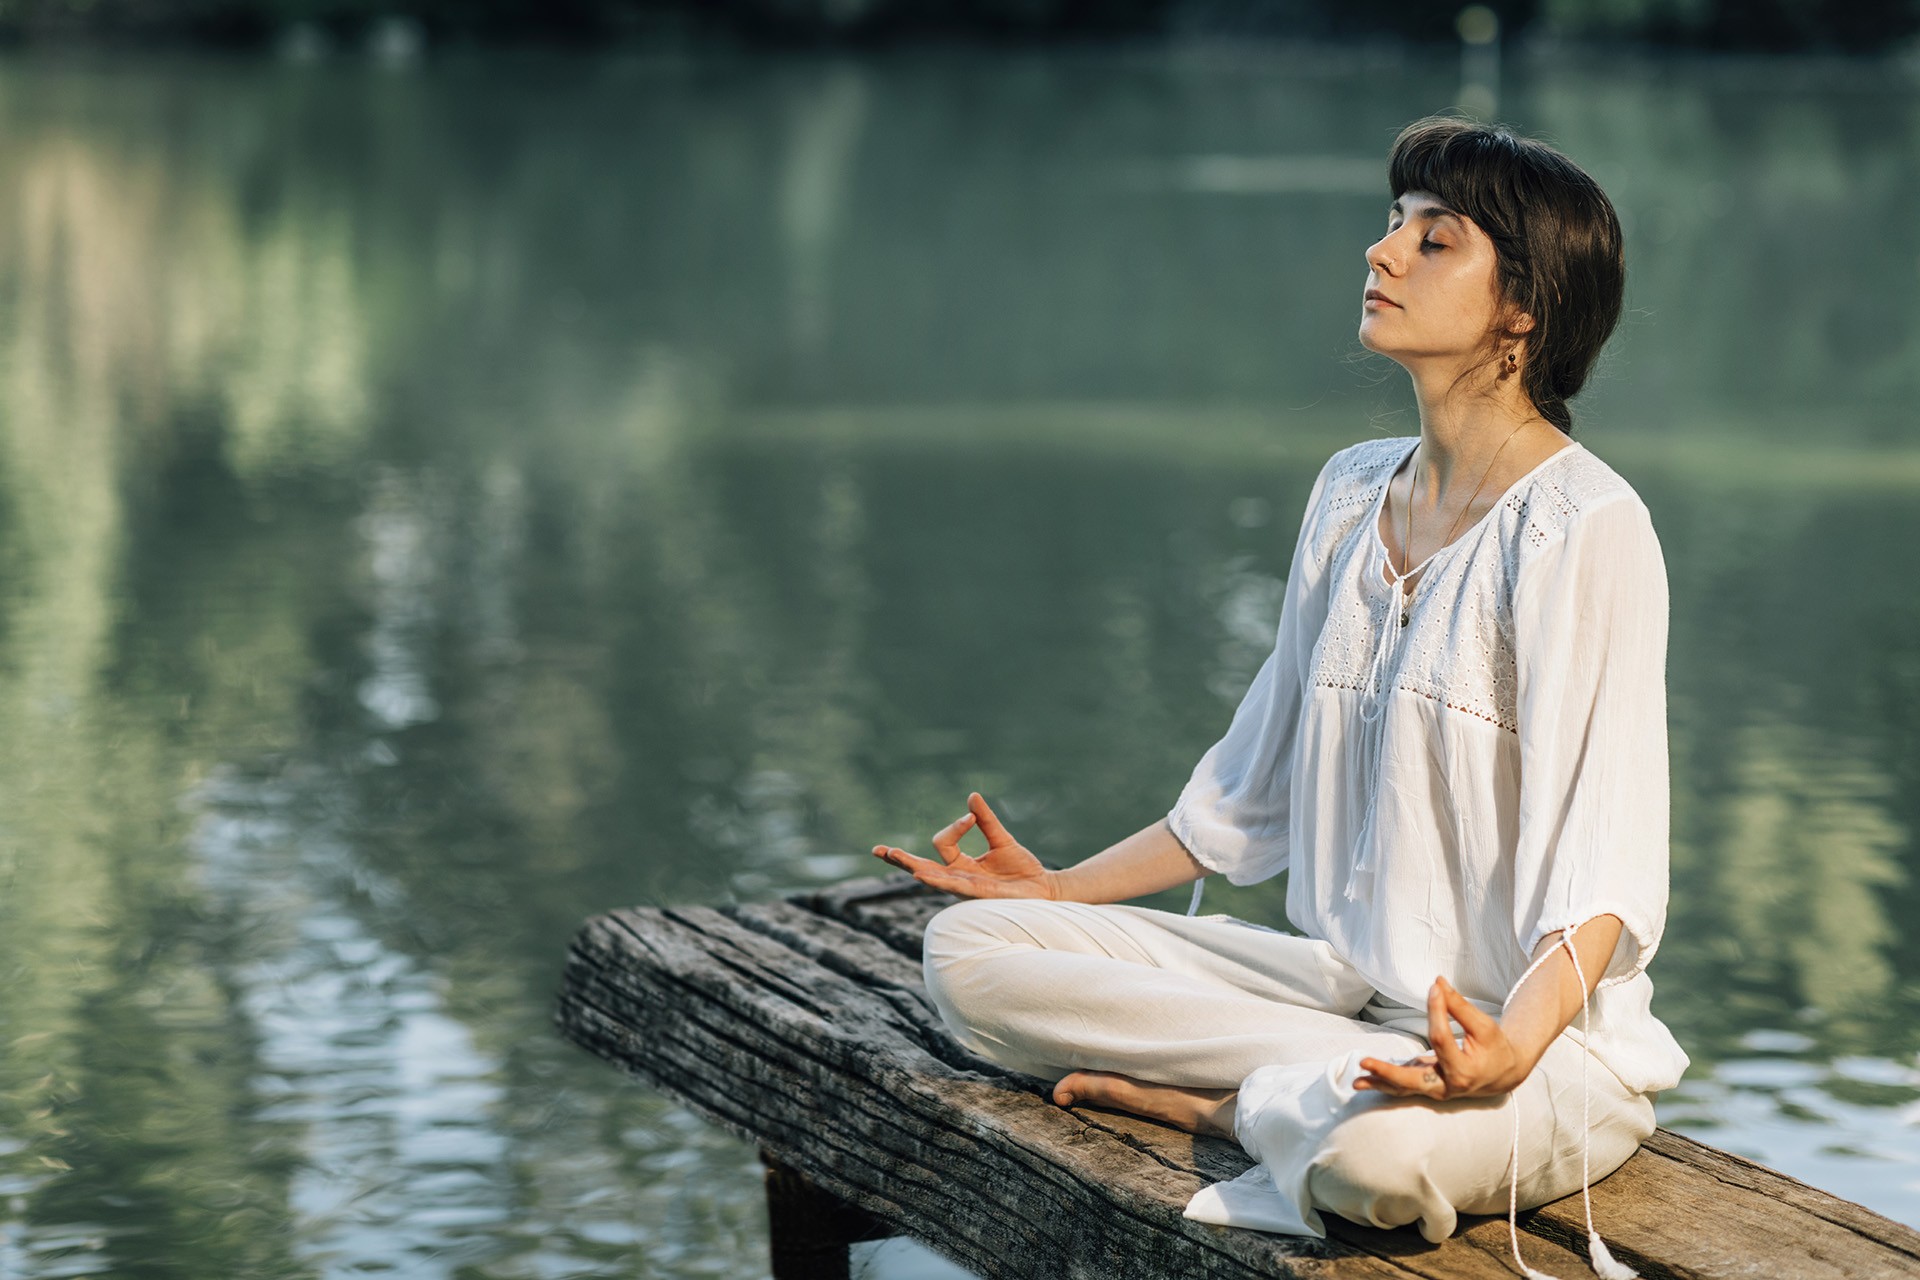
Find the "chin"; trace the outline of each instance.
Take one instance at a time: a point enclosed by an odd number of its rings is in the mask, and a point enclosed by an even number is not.
[[[1367,337],[1363,331],[1360,337],[1361,345],[1367,349],[1370,353],[1381,356],[1405,367],[1397,353],[1398,349],[1386,347],[1376,342],[1368,341]]]
[[[1374,316],[1370,314],[1362,318],[1357,330],[1357,335],[1363,346],[1378,354],[1392,356],[1392,351],[1373,338],[1373,333],[1379,327],[1371,322]]]

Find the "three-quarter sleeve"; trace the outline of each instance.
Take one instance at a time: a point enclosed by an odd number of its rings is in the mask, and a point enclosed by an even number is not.
[[[1237,885],[1248,885],[1277,875],[1288,866],[1291,774],[1307,665],[1326,608],[1325,587],[1310,551],[1332,460],[1317,476],[1306,505],[1286,581],[1275,644],[1239,704],[1225,734],[1201,757],[1167,819],[1173,833],[1199,863]]]
[[[1669,778],[1665,673],[1668,624],[1668,584],[1661,550],[1646,506],[1631,493],[1576,514],[1557,542],[1542,548],[1520,567],[1512,601],[1520,762],[1518,833],[1514,871],[1514,930],[1522,954],[1529,957],[1544,936],[1606,913],[1618,916],[1625,927],[1598,985],[1624,983],[1645,970],[1664,930],[1669,888]]]

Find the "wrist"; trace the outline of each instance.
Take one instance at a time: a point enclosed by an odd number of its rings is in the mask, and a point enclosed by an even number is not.
[[[1544,1055],[1551,1042],[1551,1037],[1543,1038],[1536,1029],[1523,1025],[1508,1026],[1503,1021],[1502,1028],[1514,1053],[1516,1077],[1512,1083],[1516,1086],[1528,1076]]]
[[[1522,1058],[1498,1081],[1493,1091],[1496,1096],[1508,1094],[1518,1089],[1531,1075],[1537,1060]]]

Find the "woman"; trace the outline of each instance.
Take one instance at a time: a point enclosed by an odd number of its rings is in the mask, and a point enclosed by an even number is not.
[[[1688,1059],[1651,1010],[1647,967],[1664,929],[1667,896],[1666,575],[1648,510],[1624,479],[1572,438],[1569,408],[1620,315],[1625,277],[1619,223],[1607,197],[1584,171],[1546,144],[1443,116],[1408,125],[1392,147],[1387,232],[1370,247],[1360,342],[1407,369],[1419,404],[1418,438],[1368,440],[1335,453],[1314,482],[1294,551],[1274,650],[1166,818],[1067,870],[1048,870],[1003,828],[980,795],[933,840],[940,862],[879,845],[874,854],[966,899],[934,917],[925,936],[928,991],[959,1039],[987,1058],[1056,1081],[1054,1101],[1115,1108],[1238,1140],[1260,1164],[1193,1197],[1190,1218],[1320,1236],[1320,1211],[1445,1239],[1460,1213],[1497,1212],[1556,1199],[1617,1168],[1654,1129],[1653,1094],[1677,1084]],[[1223,916],[1174,915],[1121,902],[1218,873],[1243,886],[1288,870],[1289,935]],[[1601,1274],[1632,1275],[1606,1255],[1589,1217],[1591,1250]],[[977,859],[956,844],[976,824],[990,844]]]

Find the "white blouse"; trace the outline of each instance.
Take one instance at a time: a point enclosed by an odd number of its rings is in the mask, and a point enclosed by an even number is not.
[[[1296,930],[1329,943],[1387,999],[1421,1009],[1436,975],[1497,1017],[1543,935],[1609,912],[1626,926],[1592,999],[1590,1050],[1631,1089],[1652,1092],[1677,1085],[1689,1059],[1650,1008],[1652,984],[1645,971],[1663,932],[1668,896],[1669,805],[1665,678],[1669,595],[1663,559],[1647,508],[1625,479],[1576,441],[1556,451],[1516,482],[1483,518],[1424,562],[1411,598],[1385,579],[1389,559],[1377,527],[1388,484],[1419,438],[1371,439],[1336,452],[1316,478],[1291,562],[1275,644],[1221,738],[1201,759],[1168,817],[1172,831],[1201,864],[1241,886],[1290,871],[1285,910]]]

